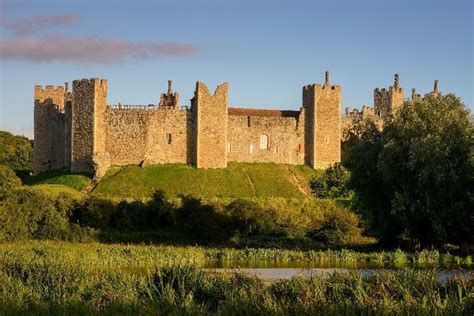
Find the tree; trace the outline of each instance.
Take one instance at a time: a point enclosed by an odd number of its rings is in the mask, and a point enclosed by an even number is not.
[[[347,197],[349,194],[348,184],[350,176],[349,171],[343,166],[339,163],[336,163],[325,170],[323,174],[313,177],[310,182],[310,186],[314,194],[319,198],[340,198]]]
[[[33,149],[32,142],[27,138],[23,136],[15,136],[9,133],[4,131],[0,131],[0,164],[6,165],[15,171],[20,174],[24,174],[32,171],[33,167]]]
[[[393,241],[405,237],[425,245],[449,242],[464,243],[473,241],[472,227],[474,227],[474,200],[473,191],[474,183],[473,162],[470,156],[474,136],[473,127],[469,120],[469,113],[461,101],[453,95],[439,96],[429,96],[423,100],[407,101],[391,120],[386,123],[382,132],[378,131],[374,123],[366,122],[354,135],[359,134],[359,141],[350,148],[347,166],[351,171],[350,186],[354,189],[366,211],[364,214],[374,232],[384,239]]]
[[[0,165],[0,198],[8,191],[13,189],[22,185],[21,181],[15,173],[11,168],[5,165]]]

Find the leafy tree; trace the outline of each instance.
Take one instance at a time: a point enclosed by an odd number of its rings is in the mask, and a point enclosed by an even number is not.
[[[349,194],[348,183],[350,178],[350,174],[348,170],[342,165],[337,163],[330,167],[326,169],[322,175],[316,176],[310,180],[310,186],[313,192],[317,197],[322,198],[334,198],[347,197]]]
[[[0,163],[8,166],[12,169],[20,174],[24,174],[29,172],[33,170],[33,147],[32,142],[27,138],[23,136],[15,136],[5,131],[0,131]]]
[[[429,96],[423,100],[407,101],[391,120],[387,121],[382,132],[378,130],[373,122],[363,122],[351,136],[359,139],[349,150],[349,158],[347,165],[351,171],[350,185],[355,191],[366,210],[365,215],[373,231],[387,241],[395,241],[405,237],[416,243],[426,245],[450,242],[464,243],[473,241],[474,213],[474,172],[473,162],[469,155],[473,144],[473,127],[469,121],[469,112],[458,98],[453,95],[435,97]]]
[[[239,199],[230,203],[226,208],[231,218],[232,223],[241,236],[246,238],[250,236],[259,235],[271,235],[277,233],[278,230],[276,222],[276,215],[274,209],[265,209],[261,207],[255,202]]]
[[[314,240],[318,241],[330,246],[338,246],[352,242],[361,237],[361,230],[359,227],[359,219],[356,214],[344,209],[335,209],[325,214],[324,219],[320,226],[313,230],[309,231],[308,236]]]
[[[0,199],[4,194],[4,193],[17,187],[21,186],[21,181],[12,169],[5,165],[0,165]]]
[[[26,239],[65,239],[71,235],[71,227],[69,223],[69,214],[74,202],[72,199],[64,195],[53,197],[29,187],[21,187],[16,189],[8,191],[0,202],[0,241],[10,241]]]

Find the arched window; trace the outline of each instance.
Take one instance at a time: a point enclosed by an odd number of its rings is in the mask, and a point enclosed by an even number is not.
[[[267,135],[264,134],[260,136],[260,149],[265,150],[269,148],[269,142],[268,135]]]

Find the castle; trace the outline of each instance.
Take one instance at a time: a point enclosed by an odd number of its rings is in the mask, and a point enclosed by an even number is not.
[[[94,174],[99,179],[113,165],[183,163],[192,164],[199,168],[225,168],[228,162],[269,162],[289,164],[307,164],[314,168],[324,168],[341,160],[341,124],[346,124],[360,113],[347,111],[341,120],[341,107],[342,97],[340,85],[330,85],[329,75],[327,71],[324,84],[305,85],[302,89],[302,105],[299,111],[234,108],[228,106],[228,83],[220,84],[212,95],[204,83],[197,81],[190,107],[179,107],[179,94],[172,91],[172,83],[168,80],[168,92],[162,94],[158,105],[108,105],[107,100],[107,80],[94,78],[73,81],[71,93],[67,83],[63,86],[35,86],[34,95],[34,169],[36,174],[49,170],[64,170]],[[388,89],[374,89],[374,109],[364,108],[362,114],[371,112],[374,117],[381,118],[396,110],[404,101],[403,89],[399,85],[397,74],[395,84]]]

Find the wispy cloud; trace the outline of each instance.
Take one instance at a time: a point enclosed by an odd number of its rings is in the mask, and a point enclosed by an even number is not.
[[[50,36],[39,39],[26,39],[22,38],[6,39],[0,39],[0,58],[12,60],[23,60],[35,62],[50,62],[57,61],[76,62],[115,63],[120,62],[127,58],[156,58],[168,56],[176,56],[176,57],[193,55],[198,51],[193,45],[174,42],[165,42],[159,43],[145,42],[135,43],[117,39],[90,37],[66,37],[55,35],[57,36]]]
[[[46,28],[62,25],[68,24],[79,20],[79,16],[73,13],[63,13],[56,15],[36,15],[28,19],[16,20],[12,20],[5,16],[0,16],[0,25],[5,28],[13,31],[16,36],[24,36],[33,34],[33,33],[41,31]]]

